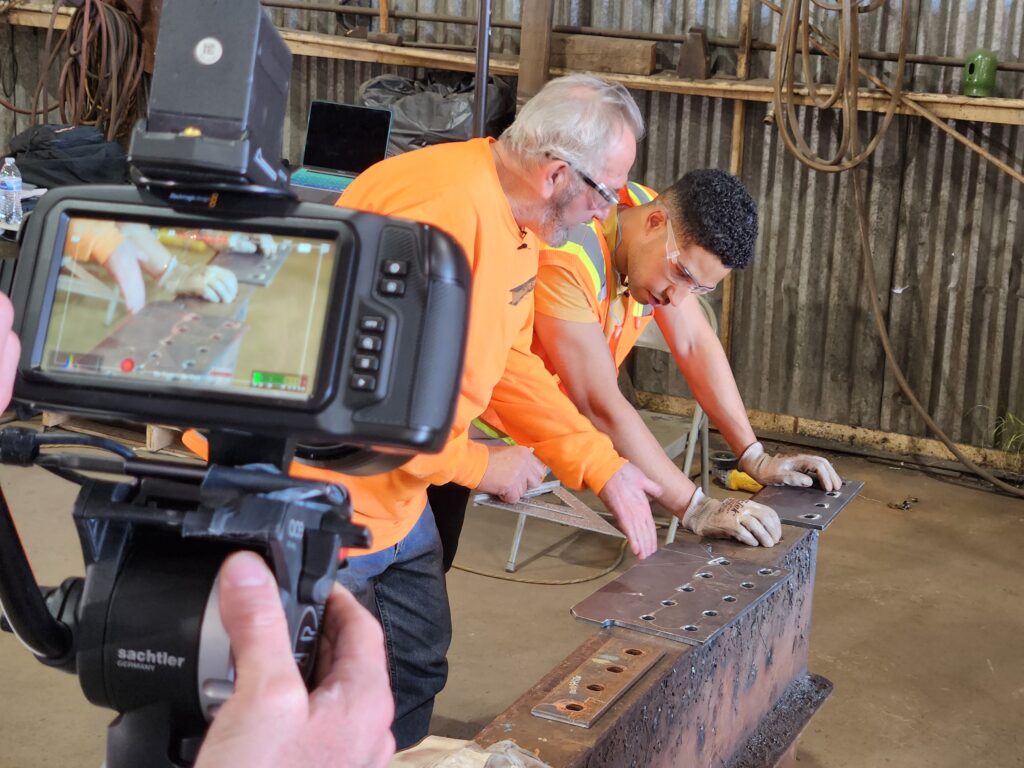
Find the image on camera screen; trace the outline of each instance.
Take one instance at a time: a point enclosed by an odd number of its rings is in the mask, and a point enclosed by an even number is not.
[[[160,225],[73,216],[68,225],[40,369],[53,374],[69,373],[116,380],[146,388],[164,385],[306,401],[314,395],[324,327],[336,261],[336,241],[279,234]]]

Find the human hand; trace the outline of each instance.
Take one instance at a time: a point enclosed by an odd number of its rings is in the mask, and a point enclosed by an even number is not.
[[[821,457],[809,455],[773,456],[765,452],[761,442],[755,442],[745,450],[738,462],[739,468],[745,472],[762,485],[785,485],[803,487],[810,487],[813,483],[811,475],[816,475],[821,488],[827,492],[837,490],[841,487],[842,481],[829,461]]]
[[[176,264],[170,268],[176,270],[175,274],[160,281],[164,288],[174,293],[196,296],[212,303],[230,303],[236,297],[238,288],[237,277],[232,271],[215,265],[201,265],[189,267],[181,264]]]
[[[775,510],[749,499],[730,498],[723,500],[707,497],[699,487],[695,492],[682,518],[683,526],[697,535],[713,538],[733,538],[749,546],[773,547],[782,537],[781,524]]]
[[[648,496],[657,497],[662,493],[661,486],[651,480],[636,466],[627,462],[606,483],[598,495],[615,518],[619,528],[626,536],[632,551],[639,559],[644,559],[657,551],[657,534]]]
[[[276,582],[263,560],[249,551],[231,555],[221,568],[219,584],[221,617],[229,637],[236,670],[235,691],[217,713],[202,746],[194,768],[279,768],[286,765],[310,768],[381,768],[387,765],[396,747],[389,728],[395,715],[380,624],[346,591],[337,584],[327,604],[318,657],[316,690],[308,694],[294,659]]]
[[[531,448],[520,446],[503,446],[488,446],[488,461],[487,468],[478,486],[477,490],[499,498],[508,503],[513,503],[519,500],[526,491],[540,485],[548,469],[535,457]]]
[[[12,330],[13,320],[13,306],[6,295],[0,293],[0,411],[6,410],[11,400],[14,381],[20,354],[20,340]]]

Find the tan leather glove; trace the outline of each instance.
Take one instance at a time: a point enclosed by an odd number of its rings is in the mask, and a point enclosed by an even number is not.
[[[731,498],[723,500],[707,497],[699,487],[695,492],[682,518],[683,527],[698,535],[713,538],[733,538],[750,546],[774,546],[782,537],[782,528],[778,516],[771,508],[748,499]]]
[[[765,452],[763,445],[759,442],[755,442],[744,451],[738,462],[739,468],[763,485],[785,485],[803,487],[810,487],[813,483],[812,475],[816,477],[821,488],[826,491],[838,490],[842,486],[842,481],[830,462],[819,456],[806,455],[774,456]]]
[[[212,303],[230,303],[236,297],[238,288],[237,278],[233,272],[221,267],[210,265],[189,266],[180,263],[174,258],[160,279],[159,286],[173,293],[196,296]]]

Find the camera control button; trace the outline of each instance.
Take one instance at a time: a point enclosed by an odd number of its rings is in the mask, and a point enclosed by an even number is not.
[[[375,376],[364,374],[354,374],[351,379],[351,388],[358,391],[371,391],[376,388],[377,380]]]
[[[386,324],[384,317],[368,315],[360,318],[360,330],[368,332],[372,332],[379,333],[384,331]]]
[[[379,359],[373,355],[356,355],[354,361],[354,369],[361,371],[376,371],[379,367]]]
[[[386,260],[382,267],[382,273],[388,276],[405,276],[408,271],[408,263],[401,260]]]
[[[359,335],[357,342],[357,347],[359,351],[377,352],[382,349],[382,339],[376,336],[364,335]]]
[[[379,289],[382,294],[388,296],[395,296],[399,297],[404,295],[405,289],[405,284],[404,280],[394,279],[382,279],[379,284]]]

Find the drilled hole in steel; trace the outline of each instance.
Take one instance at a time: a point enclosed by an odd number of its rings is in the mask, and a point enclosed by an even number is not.
[[[158,351],[153,351],[149,353],[149,358],[155,360],[157,360],[161,358],[161,353]]]
[[[575,703],[564,704],[564,709],[575,712],[583,711],[584,707],[582,705]]]
[[[203,355],[208,354],[210,350],[209,349],[208,347],[200,347],[196,350],[198,354]]]
[[[169,346],[173,345],[173,340],[170,338],[164,338],[166,339],[162,339],[160,343],[165,346]]]
[[[587,689],[595,692],[600,692],[604,690],[605,686],[596,683],[587,686],[586,685]]]
[[[767,576],[775,573],[776,572],[769,568],[762,568],[758,570],[758,574]]]
[[[654,621],[655,617],[654,616],[649,614],[647,614],[640,616],[641,620],[651,622],[649,621]]]
[[[677,588],[677,591],[688,592],[692,592],[696,589],[691,585],[687,584]]]
[[[728,602],[736,602],[737,598],[731,595],[727,595],[723,597],[723,601]]]
[[[681,628],[688,632],[694,632],[698,631],[698,627],[695,625],[685,625]]]
[[[751,582],[743,582],[739,585],[743,588],[748,589],[753,589],[755,585]]]
[[[705,571],[706,572],[700,572],[695,575],[699,578],[705,579],[709,579],[713,578],[713,574]]]
[[[842,485],[845,486],[848,484],[848,481],[842,481]]]
[[[613,673],[621,673],[625,670],[622,667],[614,665],[606,667],[606,670]]]
[[[714,617],[718,616],[718,612],[714,610],[705,610],[704,612],[703,610],[703,615],[707,617]]]
[[[643,650],[631,648],[628,648],[623,651],[628,655],[639,656],[645,655]]]
[[[818,508],[826,508],[830,505],[829,504],[824,502],[819,502],[814,505]]]
[[[668,607],[674,606],[677,604],[676,601],[667,599],[661,601],[661,605]]]
[[[731,561],[723,557],[722,557],[709,561],[709,565],[730,565]]]
[[[832,497],[834,498],[840,496],[840,493],[836,491],[831,491],[826,493],[826,496]]]
[[[814,520],[820,519],[821,515],[813,513],[801,514],[801,519]]]

